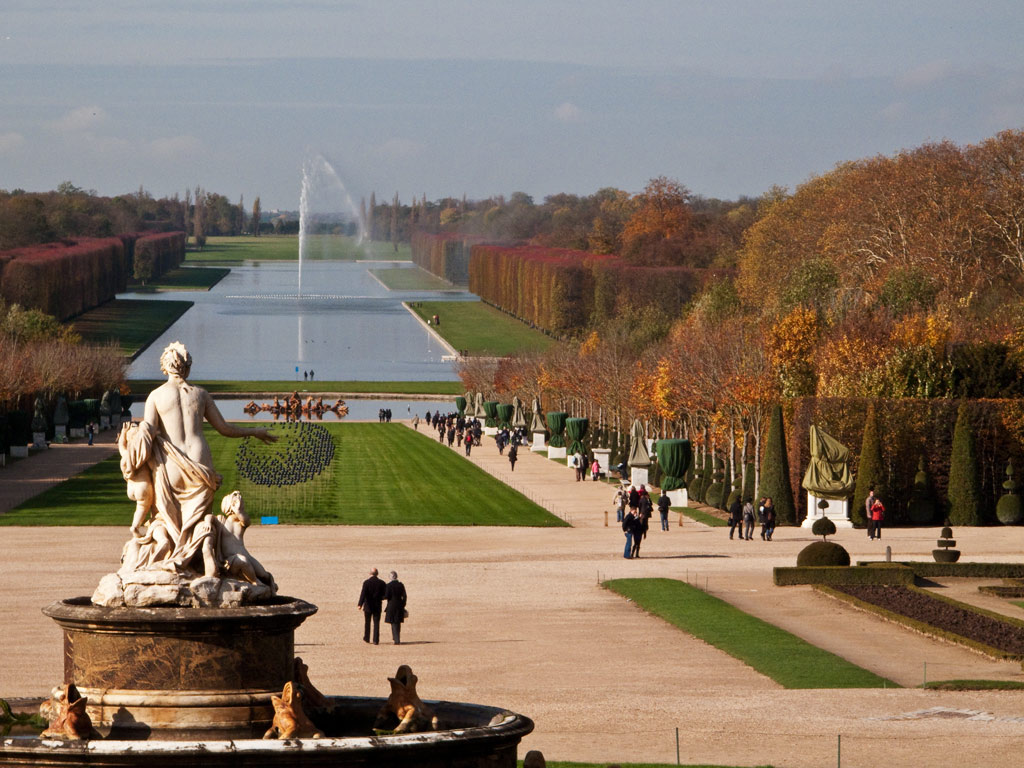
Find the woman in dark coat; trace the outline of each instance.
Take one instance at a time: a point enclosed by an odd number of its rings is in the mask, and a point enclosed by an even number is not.
[[[385,612],[385,622],[391,625],[392,636],[394,644],[400,644],[401,625],[405,617],[405,608],[407,601],[407,594],[403,584],[399,581],[395,571],[390,571],[390,580],[386,586],[384,596],[387,601]]]

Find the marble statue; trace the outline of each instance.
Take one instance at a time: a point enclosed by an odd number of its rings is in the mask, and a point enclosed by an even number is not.
[[[416,688],[418,679],[409,666],[403,664],[398,669],[395,676],[388,678],[391,685],[391,693],[385,704],[379,711],[374,725],[374,729],[383,729],[397,717],[399,721],[394,733],[410,733],[438,729],[438,719],[434,711],[419,698]]]
[[[249,521],[237,490],[224,499],[221,518],[212,513],[213,497],[222,480],[213,467],[210,448],[203,434],[203,420],[226,437],[254,437],[269,443],[277,439],[264,428],[241,428],[226,422],[208,392],[187,382],[192,360],[185,346],[175,341],[161,355],[161,368],[169,379],[147,397],[143,421],[124,425],[119,435],[120,465],[129,497],[137,503],[130,528],[131,537],[123,549],[121,570],[104,578],[92,599],[98,605],[233,605],[260,600],[277,592],[271,576],[245,549],[242,537]]]
[[[264,733],[263,739],[284,739],[323,738],[323,736],[305,714],[302,707],[302,694],[297,685],[289,681],[285,685],[281,696],[272,696],[271,700],[274,708],[274,716],[271,727]]]
[[[81,740],[98,737],[86,709],[89,699],[81,697],[74,683],[54,688],[49,699],[43,702],[40,707],[40,714],[50,722],[39,738],[51,738],[71,740]]]

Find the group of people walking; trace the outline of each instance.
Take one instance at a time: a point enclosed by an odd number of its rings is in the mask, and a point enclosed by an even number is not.
[[[761,526],[760,534],[761,540],[771,541],[776,522],[776,514],[771,497],[763,497],[755,510],[752,498],[743,499],[738,498],[730,505],[729,514],[730,539],[734,539],[734,534],[738,533],[739,540],[752,540],[755,521]]]
[[[401,625],[408,616],[406,608],[407,594],[404,586],[394,570],[390,572],[390,580],[386,583],[378,577],[378,568],[372,568],[368,578],[363,582],[357,608],[364,613],[364,627],[363,642],[368,643],[379,644],[379,632],[381,616],[383,610],[385,623],[391,625],[392,638],[395,645],[401,644]],[[386,610],[382,605],[387,600]]]
[[[639,558],[641,542],[646,538],[654,508],[654,503],[644,484],[640,484],[639,489],[631,485],[628,490],[624,487],[619,488],[614,498],[617,520],[621,525],[625,538],[624,559]],[[671,503],[667,494],[663,491],[656,502],[660,514],[662,531],[669,531],[668,516]]]

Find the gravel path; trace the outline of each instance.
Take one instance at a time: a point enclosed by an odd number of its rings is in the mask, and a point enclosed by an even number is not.
[[[726,529],[712,529],[690,521],[667,532],[652,529],[637,561],[621,558],[622,536],[614,521],[603,527],[612,494],[610,485],[573,482],[571,470],[524,451],[511,479],[548,508],[573,520],[574,529],[452,528],[254,527],[247,536],[249,547],[275,575],[284,592],[315,602],[321,609],[297,633],[297,652],[309,663],[312,680],[327,693],[387,695],[386,677],[405,662],[419,675],[422,696],[504,706],[532,717],[538,726],[520,750],[541,749],[550,760],[675,762],[675,729],[679,727],[681,762],[736,765],[819,766],[836,764],[837,736],[842,735],[842,766],[1018,765],[1024,738],[1024,692],[935,692],[916,689],[788,691],[728,656],[646,614],[598,585],[601,578],[661,576],[688,580],[749,611],[903,685],[919,685],[927,665],[928,679],[973,678],[1024,679],[1019,665],[997,661],[910,632],[801,587],[777,588],[771,584],[771,567],[791,564],[810,538],[803,530],[780,528],[773,543],[729,541]],[[108,528],[4,528],[0,530],[0,577],[4,584],[0,696],[42,695],[61,678],[61,639],[57,627],[38,610],[56,598],[89,593],[102,574],[114,568],[127,531]],[[369,566],[397,570],[411,595],[402,647],[391,646],[387,629],[378,648],[361,643],[362,618],[355,606],[360,582]],[[936,530],[887,530],[883,542],[870,542],[862,531],[842,531],[836,538],[857,559],[880,558],[891,544],[895,558],[928,558]],[[964,560],[1019,560],[1024,549],[1024,529],[957,529]],[[486,441],[472,461],[500,476],[508,473],[508,462]],[[969,719],[978,710],[992,717]]]

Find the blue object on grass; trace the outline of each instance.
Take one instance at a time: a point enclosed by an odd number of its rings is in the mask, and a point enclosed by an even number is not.
[[[261,525],[277,525],[279,521],[277,516],[261,516]]]

